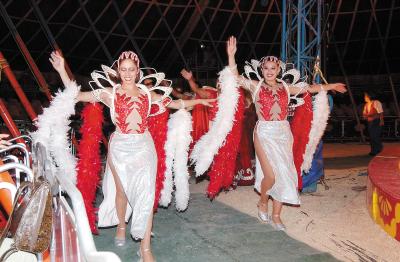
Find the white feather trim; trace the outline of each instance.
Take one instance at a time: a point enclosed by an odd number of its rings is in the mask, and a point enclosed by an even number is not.
[[[168,127],[167,138],[166,142],[164,146],[166,157],[166,167],[165,176],[163,184],[163,190],[162,188],[159,204],[167,208],[171,201],[173,189],[173,182],[172,173],[173,163],[175,151],[176,137],[176,133],[174,129],[174,124],[172,120],[173,118],[173,113],[168,121]]]
[[[51,102],[49,107],[44,109],[42,114],[38,118],[36,125],[39,129],[31,134],[34,143],[40,142],[45,146],[55,162],[52,168],[69,178],[72,183],[76,184],[76,158],[72,155],[71,150],[70,142],[68,138],[69,125],[70,123],[69,117],[75,113],[75,108],[76,98],[81,88],[72,80],[66,87],[64,91],[58,91]]]
[[[327,93],[326,91],[321,91],[314,97],[313,106],[313,118],[311,127],[309,135],[309,141],[307,145],[306,144],[306,149],[304,155],[303,154],[304,159],[301,167],[301,171],[308,172],[311,167],[314,154],[317,146],[325,131],[330,112],[329,107]]]
[[[223,144],[228,134],[231,130],[233,125],[234,117],[236,110],[239,97],[239,92],[235,75],[231,71],[228,66],[219,73],[219,80],[221,88],[221,92],[218,98],[218,111],[215,118],[212,123],[211,127],[207,133],[201,137],[194,147],[190,157],[192,162],[196,164],[195,170],[196,172],[196,177],[202,175],[210,166],[214,157],[218,152],[219,149]]]
[[[179,211],[184,211],[188,205],[190,192],[189,191],[189,185],[188,181],[190,176],[188,170],[187,161],[188,163],[188,153],[190,144],[192,140],[191,134],[192,128],[192,121],[191,114],[185,110],[181,109],[174,114],[176,119],[174,124],[178,125],[176,132],[177,141],[176,145],[174,163],[173,170],[174,168],[174,175],[175,193],[176,209]]]
[[[191,141],[192,121],[190,113],[183,109],[182,109],[171,115],[168,124],[167,140],[165,145],[166,157],[166,170],[163,190],[161,191],[160,205],[167,206],[171,203],[171,197],[173,189],[172,182],[172,172],[174,175],[176,209],[179,211],[183,211],[187,208],[189,199],[189,174],[187,165],[188,159],[188,152]]]

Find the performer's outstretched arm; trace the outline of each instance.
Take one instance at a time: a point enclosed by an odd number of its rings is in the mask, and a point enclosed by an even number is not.
[[[65,67],[65,63],[64,59],[58,51],[53,51],[50,58],[49,59],[54,69],[58,72],[65,87],[68,87],[72,81],[69,77],[66,71]],[[93,96],[92,92],[79,92],[79,93],[77,97],[77,101],[84,102],[97,102],[98,100]],[[107,98],[107,96],[101,99],[106,102]],[[110,92],[112,91],[110,87]]]
[[[198,99],[184,100],[180,99],[178,100],[172,100],[167,106],[168,108],[175,109],[182,109],[192,107],[198,104],[201,104],[205,106],[212,107],[213,107],[212,102],[213,102],[217,99]],[[154,92],[151,92],[152,100],[157,100],[161,98],[161,95],[158,94]]]
[[[199,86],[196,82],[192,72],[185,69],[182,69],[181,72],[182,77],[186,79],[188,82],[191,89],[194,93],[198,95],[202,98],[210,98],[210,97],[209,93],[205,90],[199,87]]]
[[[317,93],[321,91],[326,91],[333,90],[341,93],[345,93],[347,91],[346,88],[345,84],[341,83],[336,83],[332,84],[313,84],[311,85],[307,88],[302,88],[291,86],[289,86],[289,90],[290,94],[296,94],[308,92],[313,93]]]

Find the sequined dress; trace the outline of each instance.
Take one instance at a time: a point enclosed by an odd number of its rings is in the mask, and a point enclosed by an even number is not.
[[[294,165],[292,148],[293,144],[293,138],[287,118],[288,110],[288,104],[289,98],[288,93],[282,85],[275,89],[262,85],[257,88],[253,95],[253,100],[255,104],[257,114],[259,119],[256,125],[254,133],[258,138],[267,159],[273,170],[275,178],[275,182],[271,189],[266,193],[277,201],[296,205],[300,203],[297,187],[297,173]],[[261,182],[264,176],[259,159],[256,159],[255,189],[260,193]]]
[[[112,120],[116,127],[116,131],[111,135],[108,150],[107,163],[102,185],[104,199],[99,208],[98,217],[98,227],[107,227],[119,224],[115,206],[116,189],[113,174],[117,176],[121,183],[128,200],[127,210],[125,217],[126,223],[131,216],[132,221],[130,231],[131,234],[134,239],[142,239],[144,236],[148,219],[153,207],[155,191],[155,186],[157,163],[157,156],[152,138],[147,129],[148,111],[151,101],[149,95],[141,90],[137,97],[132,97],[126,94],[118,84],[110,93],[105,90],[101,90],[102,96],[109,99],[99,99],[109,107]],[[101,96],[99,92],[94,96],[98,98]]]

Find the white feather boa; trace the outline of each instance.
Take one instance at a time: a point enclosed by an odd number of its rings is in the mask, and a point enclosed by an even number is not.
[[[172,178],[174,173],[175,194],[176,208],[179,211],[183,211],[187,208],[189,200],[189,174],[187,165],[188,159],[188,154],[189,146],[191,142],[192,120],[190,113],[183,109],[179,109],[176,113],[172,114],[168,122],[168,127],[167,140],[165,145],[166,157],[166,167],[164,185],[163,189],[161,192],[160,205],[165,207],[169,205],[171,201],[173,188]]]
[[[313,106],[313,118],[309,135],[309,141],[306,146],[303,163],[302,162],[301,170],[307,173],[311,167],[313,158],[316,148],[322,137],[326,128],[330,112],[328,101],[327,92],[325,91],[321,91],[314,97]]]
[[[219,80],[221,88],[221,92],[218,98],[218,110],[209,130],[206,134],[201,137],[194,147],[190,157],[195,166],[196,176],[200,176],[207,171],[219,149],[223,144],[228,134],[231,130],[233,125],[234,117],[236,110],[239,97],[239,92],[237,85],[236,77],[227,66],[226,68],[219,73]]]
[[[38,129],[31,134],[34,143],[40,142],[44,145],[55,162],[53,167],[55,171],[65,175],[72,183],[76,184],[76,159],[72,154],[70,149],[71,147],[68,137],[69,126],[70,122],[69,117],[75,113],[75,108],[76,98],[81,88],[72,80],[63,91],[59,90],[48,108],[44,108],[42,114],[38,116],[38,120],[36,124]]]

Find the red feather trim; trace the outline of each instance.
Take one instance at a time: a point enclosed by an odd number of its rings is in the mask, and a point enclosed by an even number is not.
[[[208,174],[210,178],[210,182],[208,186],[207,193],[208,197],[212,199],[223,189],[229,189],[233,182],[235,176],[236,158],[239,148],[239,142],[241,137],[245,106],[245,100],[244,91],[240,88],[240,94],[237,107],[234,118],[234,121],[232,129],[227,136],[224,144],[219,150],[213,161],[212,165]]]
[[[166,112],[148,118],[148,129],[152,136],[154,143],[156,149],[158,162],[157,163],[156,188],[155,192],[154,211],[158,210],[157,209],[165,177],[166,166],[165,162],[166,158],[165,148],[164,148],[167,137],[168,126],[169,110],[164,111]],[[152,111],[156,109],[152,107]]]
[[[77,149],[78,153],[77,174],[77,187],[81,192],[84,202],[91,230],[93,234],[98,234],[96,223],[96,217],[94,204],[96,195],[97,186],[99,185],[100,177],[99,175],[101,170],[100,147],[100,142],[102,138],[103,110],[103,106],[97,103],[89,103],[84,108],[81,114],[81,117],[83,121],[80,131],[82,136]]]
[[[257,121],[257,117],[255,107],[252,103],[251,106],[245,110],[242,128],[242,132],[239,149],[236,160],[236,175],[234,185],[241,186],[249,186],[253,185],[255,180],[254,175],[255,169],[251,161],[255,159],[255,152],[253,140],[253,131]],[[251,179],[244,179],[244,178],[254,177]]]
[[[309,135],[311,128],[311,124],[313,117],[312,104],[312,100],[310,94],[308,94],[304,96],[305,103],[302,105],[297,107],[295,111],[292,119],[290,123],[293,136],[294,140],[293,147],[293,155],[295,166],[297,171],[298,179],[298,189],[301,190],[302,188],[301,166],[303,162],[306,146],[309,140]]]

